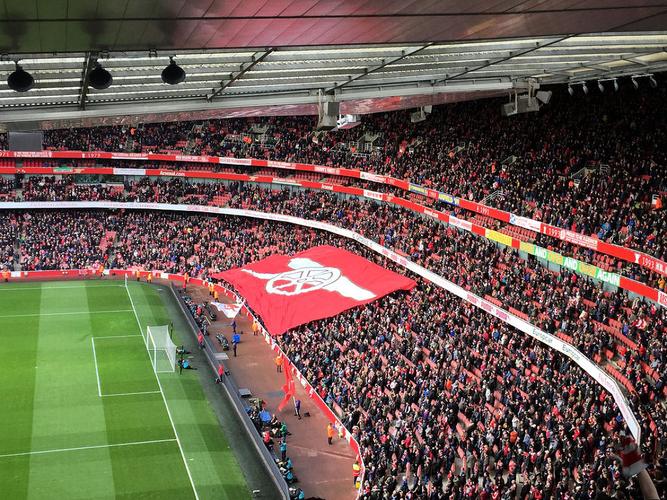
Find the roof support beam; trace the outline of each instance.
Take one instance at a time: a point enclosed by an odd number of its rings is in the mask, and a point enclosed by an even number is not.
[[[487,61],[485,64],[472,68],[467,69],[464,71],[451,76],[447,76],[443,79],[439,79],[437,83],[445,82],[456,79],[482,69],[504,62],[506,62],[514,58],[557,44],[574,36],[575,35],[569,35],[549,41],[547,44],[540,45],[539,42],[533,47],[515,52],[510,52],[508,56],[491,61]],[[475,76],[469,76],[470,78]]]
[[[93,66],[97,59],[97,54],[89,51],[86,55],[83,66],[81,85],[79,96],[79,109],[85,110],[88,90],[89,80],[89,76]]]
[[[581,63],[580,68],[586,69],[597,70],[603,72],[607,72],[607,73],[612,71],[612,69],[608,67],[595,65],[593,64],[582,64]]]
[[[661,61],[647,66],[636,67],[636,65],[628,66],[624,66],[605,73],[595,72],[591,70],[591,72],[584,74],[580,72],[572,75],[565,79],[559,78],[555,78],[548,76],[540,77],[538,81],[541,83],[580,83],[589,80],[595,80],[600,79],[607,80],[617,78],[627,77],[639,74],[667,71],[667,62]]]
[[[575,67],[562,67],[552,70],[547,69],[546,72],[552,74],[566,73],[577,69],[586,69],[591,72],[583,75],[583,72],[568,73],[568,80],[575,81],[590,79],[595,79],[601,73],[608,77],[611,74],[626,74],[628,70],[635,71],[639,65],[645,70],[652,70],[656,65],[659,66],[665,61],[657,61],[654,63],[647,63],[643,61],[636,60],[636,57],[649,56],[666,52],[665,47],[660,50],[651,50],[643,53],[639,53],[630,58],[626,57],[616,57],[601,61],[596,61],[596,64],[588,64],[582,63]],[[634,66],[627,65],[616,67],[611,67],[603,66],[604,64],[617,62],[618,61],[626,61]]]
[[[168,115],[170,120],[179,120],[177,113],[200,113],[201,119],[207,119],[213,116],[218,116],[217,112],[221,110],[238,110],[239,114],[254,112],[265,107],[278,106],[281,111],[293,109],[297,112],[311,109],[314,114],[320,101],[319,96],[311,91],[303,90],[282,94],[267,94],[240,96],[230,96],[210,103],[201,99],[179,100],[142,101],[118,103],[90,103],[85,111],[74,107],[19,109],[3,112],[0,128],[4,125],[34,121],[41,122],[41,128],[59,128],[73,126],[95,126],[105,124],[132,123],[142,121],[163,121],[159,115],[164,114]],[[411,84],[392,87],[385,86],[360,89],[352,87],[344,88],[333,100],[381,99],[385,97],[406,97],[415,96],[434,97],[440,94],[463,94],[493,92],[503,93],[515,89],[527,90],[527,85],[520,82],[501,81],[487,82],[468,82],[463,80],[447,85],[433,85],[429,83],[423,86]]]
[[[626,60],[633,63],[644,66],[648,66],[649,64],[648,62],[639,60],[633,57],[622,57],[622,59]]]
[[[253,55],[251,60],[241,64],[240,71],[235,74],[231,73],[229,80],[225,81],[226,80],[221,81],[220,87],[211,94],[206,96],[206,100],[210,102],[216,97],[222,94],[225,89],[241,78],[248,72],[252,70],[257,64],[261,62],[273,52],[274,48],[268,48],[261,54],[258,52]]]
[[[406,51],[402,51],[401,55],[390,60],[382,59],[382,63],[372,68],[365,68],[364,72],[353,77],[349,77],[347,81],[336,85],[326,90],[327,93],[332,93],[366,76],[404,59],[407,57],[414,55],[435,44],[431,42],[412,50]]]

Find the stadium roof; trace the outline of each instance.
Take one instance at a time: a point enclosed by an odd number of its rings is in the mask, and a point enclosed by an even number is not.
[[[23,126],[45,128],[75,124],[83,125],[265,114],[316,114],[318,103],[328,99],[342,102],[341,112],[357,114],[498,95],[533,84],[576,82],[667,70],[667,7],[660,1],[584,0],[522,1],[456,0],[452,1],[330,0],[127,0],[103,1],[5,0],[0,16],[0,114],[2,123],[28,122]],[[14,92],[5,83],[17,60],[35,79],[35,88],[25,93]],[[87,76],[97,60],[114,76],[110,88],[98,91],[88,84]],[[164,84],[159,76],[171,57],[187,72],[186,81],[177,85]]]

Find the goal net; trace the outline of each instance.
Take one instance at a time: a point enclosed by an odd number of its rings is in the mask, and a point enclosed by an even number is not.
[[[172,341],[169,334],[169,326],[147,326],[146,335],[146,345],[153,368],[156,373],[167,372],[171,372],[175,371],[176,363],[176,346]]]

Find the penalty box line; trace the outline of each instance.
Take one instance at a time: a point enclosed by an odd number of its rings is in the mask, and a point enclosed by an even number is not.
[[[75,451],[119,447],[133,446],[149,444],[153,444],[171,442],[175,442],[176,438],[169,438],[167,439],[142,441],[99,445],[84,446],[78,447],[44,450],[5,454],[0,455],[0,458],[5,458],[25,456],[46,454],[55,453]]]
[[[144,391],[136,392],[120,393],[102,394],[99,396],[103,397],[122,396],[140,395],[149,394],[160,394],[160,393],[159,389],[155,391]]]

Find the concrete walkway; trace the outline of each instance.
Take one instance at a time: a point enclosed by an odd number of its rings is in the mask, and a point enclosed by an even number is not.
[[[332,446],[327,445],[326,430],[328,421],[312,403],[300,383],[295,380],[298,398],[302,401],[301,414],[310,413],[310,417],[303,417],[300,421],[295,417],[293,403],[288,404],[277,416],[279,420],[286,422],[292,435],[288,437],[287,455],[292,459],[295,474],[299,480],[298,486],[304,490],[306,498],[317,497],[329,500],[347,500],[356,498],[357,492],[353,485],[352,468],[355,455],[345,440],[340,440],[336,435]],[[237,319],[237,331],[243,332],[237,351],[238,357],[234,358],[231,348],[227,353],[231,358],[225,363],[238,387],[250,389],[254,397],[258,397],[266,401],[266,409],[273,414],[284,395],[281,388],[285,380],[283,373],[277,373],[274,362],[275,354],[261,335],[253,336],[250,322],[240,315]],[[224,333],[231,344],[232,332],[229,320],[221,312],[209,330],[213,343],[221,350],[214,338],[217,333]],[[188,286],[188,292],[197,303],[213,300],[203,287]],[[230,302],[226,297],[221,296],[220,300]]]

